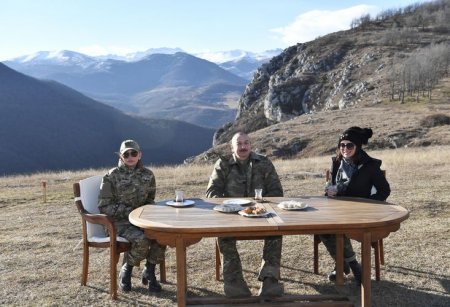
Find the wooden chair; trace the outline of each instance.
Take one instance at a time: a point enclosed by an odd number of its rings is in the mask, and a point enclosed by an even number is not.
[[[99,195],[102,176],[94,176],[82,180],[73,184],[74,200],[82,219],[83,239],[82,237],[83,247],[83,259],[81,279],[81,285],[85,286],[87,282],[89,262],[89,248],[110,248],[110,294],[112,299],[117,299],[117,264],[121,253],[129,251],[131,248],[129,241],[122,237],[116,235],[116,230],[111,218],[104,214],[99,214],[98,203],[98,195]],[[165,267],[165,262],[160,264],[160,276],[161,282],[166,282]],[[105,228],[108,230],[109,236],[105,233]]]
[[[380,279],[380,264],[384,265],[384,253],[383,240],[381,239],[376,241],[371,244],[374,250],[375,260],[375,264],[376,280],[379,281]],[[321,242],[319,235],[314,235],[314,273],[319,275],[318,252],[318,246]],[[325,176],[326,182],[328,182],[330,178],[330,171],[326,169]],[[382,170],[384,176],[386,176],[385,170]],[[372,187],[372,192],[375,192],[374,187]]]

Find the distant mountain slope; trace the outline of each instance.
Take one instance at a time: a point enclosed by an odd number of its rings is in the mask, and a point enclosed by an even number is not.
[[[97,102],[59,83],[39,80],[19,73],[0,63],[0,138],[1,148],[0,175],[48,170],[75,169],[94,167],[113,166],[118,162],[115,153],[123,139],[130,138],[138,140],[144,151],[143,162],[156,164],[181,163],[186,157],[200,152],[209,147],[213,133],[212,130],[177,121],[140,119],[130,117],[115,109]]]
[[[59,54],[51,56],[44,53],[36,55],[29,59],[22,58],[12,61],[4,62],[10,67],[31,76],[58,81],[91,97],[127,112],[143,115],[159,116],[165,118],[177,118],[194,123],[216,128],[234,118],[236,114],[236,104],[248,81],[225,70],[215,64],[180,51],[174,54],[152,54],[138,61],[131,62],[108,59],[104,60],[97,59],[69,51],[64,51]],[[211,107],[210,112],[203,116],[202,109]],[[204,93],[214,91],[214,95],[204,98]],[[231,98],[234,102],[234,108],[230,108],[229,102]],[[181,117],[177,109],[185,108]]]
[[[215,63],[226,70],[247,80],[251,80],[258,67],[270,61],[270,59],[280,54],[284,50],[280,49],[275,49],[271,50],[268,50],[258,53],[241,50],[235,50],[212,52],[208,52],[195,54],[195,56],[202,58]]]
[[[245,57],[240,59],[231,61],[224,62],[219,64],[221,67],[237,75],[250,81],[252,79],[253,75],[260,66],[265,63],[269,62],[270,59],[256,60],[252,58]]]
[[[423,3],[409,6],[403,9],[389,10],[372,19],[364,16],[354,22],[354,27],[349,30],[332,33],[306,43],[299,43],[286,49],[267,63],[260,66],[239,101],[237,117],[234,122],[220,128],[215,135],[214,145],[228,142],[236,131],[242,130],[251,132],[307,114],[330,110],[342,110],[347,108],[373,106],[384,102],[405,103],[409,100],[417,103],[420,100],[429,100],[427,94],[432,93],[439,79],[448,75],[450,64],[450,0],[442,0]]]

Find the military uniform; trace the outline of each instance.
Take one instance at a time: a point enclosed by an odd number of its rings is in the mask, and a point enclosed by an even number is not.
[[[214,169],[210,178],[206,194],[207,197],[254,197],[254,192],[256,188],[262,188],[264,197],[277,196],[283,196],[283,191],[280,180],[272,163],[269,159],[264,156],[252,152],[246,161],[242,162],[236,159],[234,155],[230,157],[221,157],[215,164]],[[249,293],[234,294],[231,288],[233,284],[246,286],[242,273],[242,266],[236,246],[236,238],[218,238],[219,247],[223,260],[223,272],[225,292],[226,296],[244,296]],[[258,280],[263,281],[268,277],[278,280],[280,277],[280,264],[282,244],[282,236],[272,236],[265,238],[261,268],[259,273]]]
[[[156,264],[161,262],[164,258],[165,251],[166,247],[160,245],[154,240],[149,240],[141,229],[133,225],[129,221],[128,216],[131,211],[143,205],[154,203],[156,188],[155,177],[152,171],[142,166],[141,162],[133,169],[128,169],[120,159],[118,167],[111,169],[103,178],[99,199],[99,210],[113,219],[117,230],[117,234],[125,238],[131,242],[132,247],[130,252],[128,252],[126,261],[129,265],[136,266],[144,259],[151,263]]]

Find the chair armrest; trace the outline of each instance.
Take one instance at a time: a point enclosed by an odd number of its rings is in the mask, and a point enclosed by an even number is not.
[[[110,217],[105,214],[98,214],[84,213],[85,214],[82,214],[83,219],[84,219],[88,222],[95,224],[99,224],[104,225],[104,226],[109,228],[110,224],[111,225],[114,227],[113,221]]]
[[[105,214],[99,213],[94,214],[87,211],[84,207],[79,197],[76,197],[74,201],[80,214],[84,220],[94,224],[99,224],[103,225],[109,229],[110,224],[114,227],[113,222],[113,221],[110,217]]]
[[[86,221],[94,224],[98,224],[102,225],[107,228],[110,238],[110,242],[115,245],[116,243],[116,235],[117,237],[115,226],[112,218],[104,214],[99,213],[95,214],[88,212],[84,207],[81,200],[80,193],[80,187],[79,183],[73,183],[74,197],[75,195],[74,201],[77,208],[82,218],[83,222],[83,229],[84,235],[86,232]]]
[[[115,226],[113,222],[112,218],[105,214],[95,214],[85,213],[87,214],[83,214],[83,219],[91,223],[98,224],[100,224],[106,227],[108,231],[108,234],[112,243],[115,244],[117,235]]]
[[[116,240],[117,234],[115,226],[111,217],[110,217],[105,214],[96,214],[84,213],[86,214],[82,214],[82,218],[86,221],[95,224],[99,224],[105,226],[108,232],[110,239],[111,244],[116,244]]]

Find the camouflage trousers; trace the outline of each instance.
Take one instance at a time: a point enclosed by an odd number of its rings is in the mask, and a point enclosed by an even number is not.
[[[267,277],[272,277],[278,280],[280,277],[280,265],[282,246],[282,236],[272,236],[264,238],[264,244],[262,262],[258,277],[258,281],[263,281]],[[236,238],[230,237],[232,238],[218,238],[219,248],[222,255],[222,264],[224,281],[229,283],[235,281],[243,280],[242,267],[236,244]]]
[[[131,244],[131,250],[126,254],[126,258],[125,260],[127,264],[135,266],[139,266],[140,262],[145,259],[149,262],[153,264],[157,264],[163,261],[165,257],[166,246],[159,245],[155,240],[151,240],[146,237],[142,229],[130,224],[126,225],[116,225],[117,233],[120,236],[127,239]]]
[[[336,260],[336,236],[334,235],[319,235],[320,239],[324,244],[332,258]],[[344,236],[344,261],[348,263],[356,259],[356,256],[354,251],[350,240],[348,237]]]

